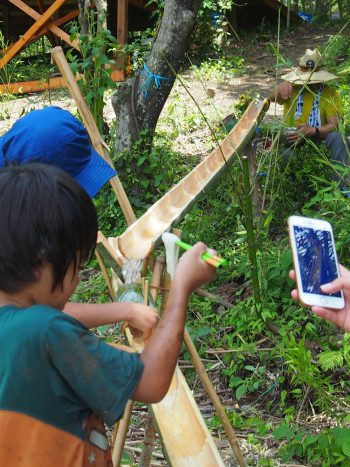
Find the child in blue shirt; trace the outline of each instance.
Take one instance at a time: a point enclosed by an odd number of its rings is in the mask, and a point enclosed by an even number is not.
[[[22,166],[8,166],[0,171],[0,464],[9,467],[37,467],[44,464],[53,467],[103,466],[112,465],[103,423],[112,424],[121,417],[128,398],[150,404],[160,401],[167,392],[181,347],[189,295],[196,288],[215,277],[215,269],[200,259],[206,248],[204,244],[197,244],[181,258],[171,288],[166,310],[142,353],[138,355],[110,346],[96,337],[79,321],[62,311],[77,286],[79,269],[94,252],[97,233],[96,211],[87,193],[67,174],[58,168],[34,163]]]

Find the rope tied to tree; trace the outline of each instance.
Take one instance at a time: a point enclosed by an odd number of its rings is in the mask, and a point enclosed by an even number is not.
[[[153,80],[156,88],[159,89],[161,85],[161,80],[173,80],[173,78],[165,77],[155,74],[152,73],[147,67],[145,63],[143,65],[144,70],[143,68],[140,73],[141,75],[145,75],[148,77],[147,78],[140,91],[144,90],[144,94],[145,98],[147,98],[149,90]]]

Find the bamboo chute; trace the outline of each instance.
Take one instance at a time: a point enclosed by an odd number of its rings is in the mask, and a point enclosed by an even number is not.
[[[124,259],[139,259],[149,256],[153,247],[159,240],[163,232],[169,229],[181,220],[199,198],[203,191],[209,189],[222,173],[234,160],[234,155],[244,151],[252,138],[269,105],[268,100],[252,102],[240,120],[220,145],[184,178],[137,220],[118,238],[110,238],[108,243],[101,233],[99,237],[99,246],[120,266]],[[204,467],[225,466],[206,426],[181,370],[177,366],[168,393],[160,403],[152,405],[152,411],[169,459],[173,467],[188,467],[200,465]],[[127,425],[127,421],[120,429],[113,454],[114,461],[119,460]],[[240,466],[245,466],[233,429],[230,439]],[[216,410],[223,410],[217,397],[214,401]],[[186,344],[191,340],[185,332]],[[224,430],[231,428],[227,420]],[[127,334],[130,345],[133,337]],[[207,381],[202,382],[208,387]]]
[[[162,233],[179,223],[184,216],[198,200],[204,191],[208,190],[224,171],[234,160],[234,155],[240,153],[250,141],[269,106],[269,100],[253,101],[249,106],[243,116],[220,145],[216,148],[185,177],[150,208],[119,237],[111,241],[114,248],[127,258],[140,259],[148,256],[155,244],[159,242]]]
[[[165,447],[167,455],[173,467],[223,467],[225,467],[214,441],[204,421],[186,381],[181,371],[177,365],[169,390],[162,402],[150,405],[157,426]],[[119,464],[121,458],[129,420],[133,403],[129,402],[123,418],[119,424],[116,433],[112,456],[115,467]],[[162,279],[161,275],[162,271],[161,260],[157,258],[150,286],[151,290],[160,290]],[[98,240],[101,251],[101,258],[117,259],[112,250],[108,247],[100,234]],[[139,341],[137,347],[130,331],[126,333],[130,346],[140,352],[143,346]]]

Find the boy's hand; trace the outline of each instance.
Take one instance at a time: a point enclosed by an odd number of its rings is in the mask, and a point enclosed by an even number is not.
[[[159,317],[156,309],[152,307],[137,303],[127,304],[130,305],[130,312],[126,320],[131,328],[135,329],[142,332],[142,337],[145,341],[149,338],[153,330],[159,319]],[[136,332],[135,334],[141,334]]]
[[[208,250],[205,244],[201,242],[198,242],[181,257],[177,266],[173,284],[181,287],[188,295],[190,293],[202,285],[214,279],[216,275],[216,268],[205,262],[201,257],[202,253],[208,252],[214,255],[217,254],[215,250]]]
[[[322,291],[326,293],[335,293],[341,290],[343,290],[345,305],[344,309],[336,310],[322,307],[314,306],[311,307],[312,312],[325,319],[333,323],[346,331],[350,331],[350,271],[341,265],[339,265],[340,273],[340,277],[336,279],[332,282],[321,286]],[[298,292],[295,288],[291,293],[292,297],[297,301],[299,297]],[[294,281],[296,280],[296,275],[293,269],[289,274],[290,278]]]

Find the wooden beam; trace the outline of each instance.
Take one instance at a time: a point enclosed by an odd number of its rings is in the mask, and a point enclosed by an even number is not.
[[[59,25],[69,21],[70,20],[79,14],[79,10],[74,10],[74,11],[55,21],[46,25],[46,28],[59,37],[64,41],[76,49],[79,50],[78,42],[75,40],[71,42],[69,35],[58,27]],[[41,15],[21,0],[8,0],[12,3],[18,8],[35,20],[40,19]],[[32,34],[33,38],[41,37],[42,33],[40,28],[37,34]],[[75,16],[72,16],[73,13]]]
[[[11,83],[5,84],[0,85],[0,95],[5,94],[24,94],[32,92],[40,92],[45,91],[49,89],[56,89],[65,87],[65,82],[64,78],[60,77],[52,77],[47,81],[41,80],[37,80],[26,82]]]
[[[122,46],[126,44],[128,36],[128,0],[117,0],[117,16],[116,20],[117,24],[117,41],[120,46]],[[114,57],[116,61],[111,77],[115,81],[123,81],[125,78],[124,72],[125,62],[125,54],[122,52],[117,52]]]
[[[40,30],[37,34],[33,35],[32,41],[33,40],[35,40],[45,34],[50,30],[52,31],[56,30],[56,34],[59,38],[58,32],[55,28],[70,21],[75,18],[79,15],[79,9],[76,9],[59,18],[48,25],[47,24],[46,28]],[[77,50],[79,50],[79,48],[77,40],[73,40],[75,41],[70,41],[72,46]],[[68,43],[67,40],[70,40],[70,37],[67,35],[67,37],[63,38],[62,36],[61,39]],[[60,29],[58,28],[59,31],[62,31],[63,35],[66,35],[66,33]]]
[[[57,45],[55,37],[53,33],[49,30],[47,34],[47,36],[50,42],[52,47],[54,47]],[[40,14],[42,15],[43,14],[45,10],[43,2],[43,0],[37,0],[37,2]]]
[[[92,143],[95,149],[113,169],[113,164],[106,150],[106,145],[102,139],[92,115],[85,101],[81,91],[75,80],[74,76],[71,70],[61,47],[55,47],[51,53],[60,71],[65,78],[67,86],[76,103],[83,120],[84,124],[89,135]],[[134,213],[118,175],[116,175],[109,180],[128,224],[131,224],[137,219]]]
[[[4,67],[12,58],[22,50],[31,39],[34,34],[35,34],[50,21],[51,16],[64,4],[66,0],[55,0],[55,2],[47,9],[43,15],[38,14],[40,13],[35,12],[38,17],[36,21],[25,33],[7,52],[4,57],[0,60],[0,68]],[[8,0],[16,6],[20,3],[25,3],[20,0]],[[24,4],[25,8],[33,10],[25,4]]]
[[[128,25],[128,0],[118,0],[117,26],[117,40],[120,45],[124,45],[127,41]]]

